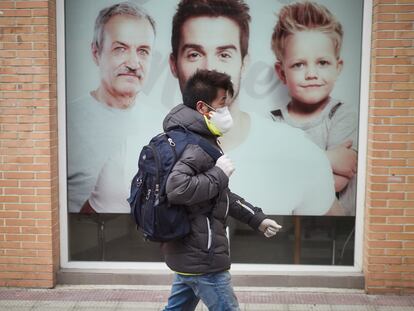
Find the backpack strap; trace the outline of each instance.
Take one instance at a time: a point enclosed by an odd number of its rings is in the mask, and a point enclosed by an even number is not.
[[[189,130],[185,127],[178,124],[176,127],[170,128],[168,132],[173,131],[178,131],[186,133],[187,143],[195,144],[199,146],[216,162],[224,153],[217,147],[216,147],[206,139],[196,133]],[[214,258],[215,240],[213,226],[212,227],[213,221],[213,209],[205,213],[211,225],[210,229],[211,231],[211,243],[207,259],[209,264]]]
[[[186,127],[178,125],[174,127],[169,129],[168,132],[173,131],[179,131],[184,132],[187,134],[188,142],[189,143],[195,144],[200,146],[214,161],[215,162],[223,155],[222,151],[218,148],[214,146],[206,139],[196,133],[193,132],[189,130]]]
[[[215,162],[223,155],[222,151],[218,148],[214,147],[208,140],[197,134],[188,130],[188,138],[193,137],[196,141],[192,142],[193,139],[190,139],[190,143],[194,143],[198,145],[208,154],[209,154],[214,161]],[[206,215],[208,218],[210,224],[211,236],[211,243],[207,258],[209,265],[213,261],[214,257],[215,245],[215,234],[213,226],[213,209],[211,209]]]
[[[214,147],[212,144],[202,137],[198,135],[197,135],[199,138],[198,145],[208,154],[214,159],[214,162],[216,162],[223,154],[219,149]]]

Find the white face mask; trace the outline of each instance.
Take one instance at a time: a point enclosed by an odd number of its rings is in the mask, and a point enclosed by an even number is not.
[[[222,107],[210,112],[210,122],[214,124],[221,133],[222,134],[228,132],[233,125],[233,120],[229,110],[228,107]]]

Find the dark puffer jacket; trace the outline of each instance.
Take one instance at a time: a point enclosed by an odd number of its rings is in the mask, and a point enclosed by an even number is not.
[[[165,243],[161,245],[167,265],[174,271],[183,273],[200,274],[224,271],[230,269],[229,243],[226,233],[226,220],[229,215],[257,230],[259,225],[266,217],[259,208],[255,207],[248,203],[228,189],[229,179],[221,169],[215,165],[214,161],[199,145],[188,145],[174,167],[167,181],[166,190],[170,203],[185,205],[191,221],[191,233],[180,240]],[[216,137],[209,130],[202,115],[196,111],[183,105],[178,105],[166,116],[163,126],[165,131],[177,125],[181,125],[205,138],[218,148]]]

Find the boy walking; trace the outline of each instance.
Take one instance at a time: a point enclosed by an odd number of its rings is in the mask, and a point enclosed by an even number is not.
[[[264,233],[266,237],[274,236],[281,227],[275,221],[268,218],[261,209],[252,205],[228,189],[229,179],[235,169],[230,159],[224,154],[216,162],[198,145],[189,144],[171,171],[166,184],[166,192],[171,203],[185,206],[191,222],[191,232],[181,239],[163,243],[161,247],[168,267],[176,272],[168,304],[164,310],[194,310],[201,299],[209,310],[239,310],[237,299],[232,288],[229,271],[230,267],[229,242],[226,233],[226,218],[230,216]],[[218,149],[217,138],[223,135],[231,128],[233,121],[228,109],[228,104],[233,94],[233,86],[229,76],[215,71],[199,70],[187,81],[183,91],[183,104],[177,106],[166,116],[163,126],[165,131],[180,125],[201,136]]]
[[[312,2],[302,2],[288,5],[282,8],[272,36],[272,48],[277,58],[275,66],[276,73],[289,90],[291,101],[285,106],[271,112],[276,121],[285,122],[290,125],[304,130],[315,143],[326,152],[332,167],[335,181],[335,190],[342,208],[329,211],[328,215],[355,215],[355,200],[357,148],[357,118],[355,113],[349,109],[346,104],[329,96],[343,67],[343,61],[340,56],[343,33],[342,26],[326,7]]]

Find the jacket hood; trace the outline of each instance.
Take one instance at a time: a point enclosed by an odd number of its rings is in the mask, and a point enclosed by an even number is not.
[[[203,115],[197,111],[184,105],[185,104],[180,104],[175,107],[168,113],[163,122],[163,128],[165,132],[178,125],[186,127],[189,131],[195,132],[202,136],[206,136],[215,137],[210,131],[207,126],[205,121]]]

